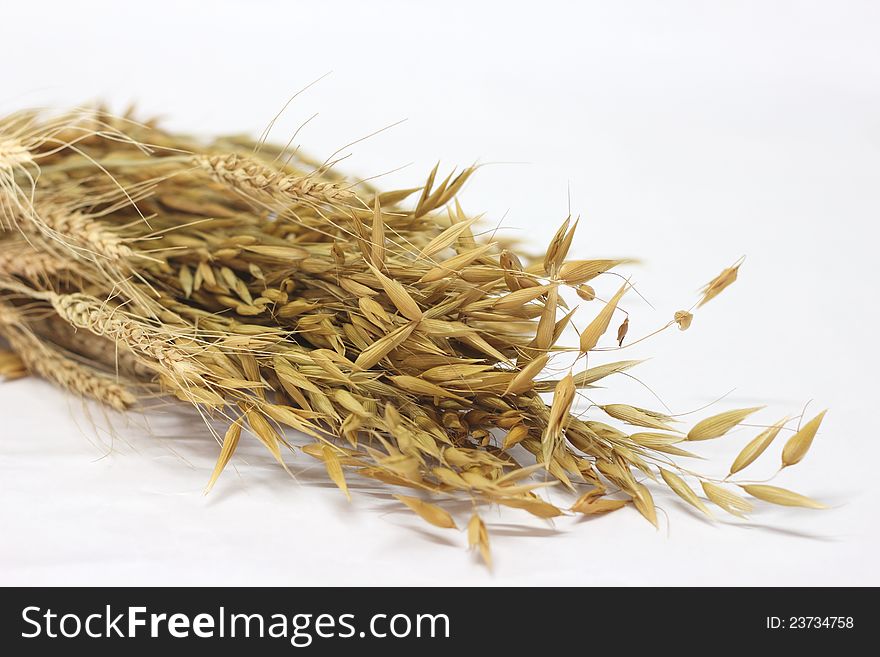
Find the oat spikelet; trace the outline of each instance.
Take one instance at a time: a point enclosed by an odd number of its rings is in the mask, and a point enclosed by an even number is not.
[[[240,439],[242,426],[241,418],[239,418],[230,425],[225,434],[221,447],[221,451],[208,483],[203,491],[206,495],[213,487],[232,457],[238,445]]]
[[[443,509],[435,505],[414,497],[401,495],[395,495],[396,498],[429,523],[440,528],[449,528],[453,529],[458,528],[450,514]]]
[[[520,394],[534,386],[534,380],[537,375],[541,373],[547,364],[549,358],[547,354],[541,354],[534,360],[529,363],[518,372],[513,378],[504,392],[505,395],[510,394]]]
[[[580,343],[580,348],[581,352],[586,353],[595,348],[599,340],[609,327],[611,319],[618,303],[629,287],[629,282],[623,284],[617,292],[606,304],[581,334]]]
[[[492,562],[489,541],[489,537],[487,529],[484,523],[477,513],[473,513],[468,524],[468,541],[470,549],[478,549],[484,563],[491,568]]]
[[[347,485],[341,463],[334,449],[325,445],[322,449],[323,458],[328,475],[331,479],[344,494],[349,501],[352,499]]]
[[[633,503],[637,510],[655,527],[659,527],[657,518],[655,505],[651,494],[648,488],[642,484],[636,484],[635,489],[635,493],[633,497]]]
[[[558,278],[570,285],[581,285],[601,274],[619,265],[630,261],[622,259],[612,260],[607,259],[605,260],[579,260],[569,261],[562,265],[558,274]],[[586,286],[585,292],[589,291],[595,294],[590,286]]]
[[[701,485],[706,496],[715,504],[730,514],[740,517],[745,517],[745,515],[753,510],[752,504],[746,500],[725,488],[711,482],[706,481],[702,481]]]
[[[604,498],[605,490],[601,488],[597,488],[588,491],[578,498],[571,508],[572,511],[586,515],[596,515],[608,513],[618,510],[626,506],[631,500],[617,500]]]
[[[730,467],[730,475],[734,474],[742,470],[755,461],[770,445],[777,436],[783,427],[788,418],[786,418],[767,428],[745,446],[738,455]]]
[[[682,499],[699,510],[706,515],[711,518],[712,514],[703,502],[683,479],[674,473],[664,468],[660,468],[660,473],[662,478],[673,491]]]
[[[784,468],[798,463],[805,457],[822,422],[827,411],[822,412],[805,424],[787,441],[782,454],[782,464]]]
[[[739,269],[742,263],[741,261],[731,267],[726,268],[716,277],[702,288],[702,296],[698,304],[699,308],[715,297],[736,281]]]
[[[778,505],[804,507],[816,509],[825,509],[827,506],[808,497],[783,488],[769,485],[742,485],[743,490],[753,497]]]
[[[569,414],[576,392],[572,375],[570,371],[556,386],[545,431],[542,440],[542,459],[544,463],[549,464],[552,455]]]
[[[674,316],[674,320],[680,330],[683,331],[687,330],[691,326],[693,319],[693,314],[687,311],[681,310],[675,312]]]
[[[699,422],[688,432],[687,439],[691,441],[699,441],[717,438],[722,436],[750,415],[764,407],[753,407],[749,408],[727,411],[705,419]]]

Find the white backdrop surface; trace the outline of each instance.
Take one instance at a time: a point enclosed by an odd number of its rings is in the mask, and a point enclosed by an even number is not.
[[[277,2],[148,3],[78,2],[4,3],[0,25],[0,55],[4,64],[0,111],[106,99],[116,110],[135,100],[144,115],[163,114],[171,127],[201,133],[260,132],[293,92],[332,70],[283,114],[271,136],[284,141],[316,111],[297,141],[321,157],[402,118],[407,121],[352,147],[343,167],[363,178],[385,172],[384,186],[416,186],[438,158],[444,165],[488,163],[462,193],[463,207],[535,242],[546,242],[570,208],[583,219],[573,251],[588,257],[638,256],[644,263],[628,271],[656,310],[632,297],[631,335],[646,332],[692,302],[696,288],[744,254],[739,282],[699,312],[688,333],[670,332],[632,350],[633,357],[654,356],[635,372],[677,413],[703,406],[732,390],[717,409],[768,403],[760,418],[770,422],[785,414],[831,408],[808,459],[776,481],[832,505],[822,512],[761,506],[749,521],[702,521],[667,494],[657,494],[662,530],[658,532],[631,510],[588,521],[565,517],[552,524],[507,511],[487,514],[497,567],[490,573],[465,551],[464,533],[435,530],[365,483],[349,505],[305,454],[292,458],[293,481],[258,448],[246,445],[210,496],[201,496],[217,450],[198,423],[165,410],[127,419],[86,408],[39,380],[0,384],[0,584],[425,584],[736,585],[880,584],[878,512],[880,505],[880,439],[877,434],[877,223],[880,211],[880,4],[867,2],[543,2],[539,3]],[[597,399],[652,404],[651,393],[631,380],[612,380]],[[704,449],[717,473],[754,433],[741,431]],[[772,474],[777,451],[756,472]]]

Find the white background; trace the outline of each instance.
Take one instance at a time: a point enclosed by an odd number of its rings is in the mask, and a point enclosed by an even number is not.
[[[767,402],[759,421],[772,421],[814,399],[808,412],[831,409],[809,456],[776,482],[832,504],[823,512],[761,506],[749,522],[705,522],[660,492],[661,530],[657,532],[630,509],[588,522],[566,517],[551,525],[516,512],[487,514],[497,566],[492,574],[465,551],[465,533],[431,528],[372,487],[362,488],[349,505],[307,455],[291,457],[294,482],[260,449],[247,445],[209,497],[200,495],[217,451],[201,426],[168,413],[110,419],[36,380],[0,385],[0,584],[607,584],[880,584],[877,567],[880,454],[877,430],[877,229],[880,198],[880,4],[867,2],[587,2],[469,3],[353,2],[152,2],[147,3],[71,2],[4,3],[0,22],[1,110],[107,99],[117,111],[137,100],[143,115],[164,114],[173,128],[202,132],[259,132],[292,93],[330,70],[332,74],[293,103],[272,134],[283,141],[314,112],[321,112],[300,134],[304,148],[321,156],[404,117],[408,121],[351,148],[345,167],[358,177],[409,166],[386,177],[383,185],[416,186],[438,158],[446,165],[489,162],[461,196],[466,209],[538,243],[547,240],[570,208],[583,219],[573,252],[583,257],[637,256],[645,262],[629,271],[657,312],[631,295],[632,336],[646,332],[691,303],[698,287],[742,255],[748,256],[737,284],[699,312],[690,331],[666,333],[631,353],[655,358],[635,371],[675,412],[691,411],[736,388],[715,410]],[[706,445],[704,470],[717,475],[755,429]],[[595,398],[658,405],[645,389],[621,376]],[[756,477],[774,471],[779,445],[756,465]]]

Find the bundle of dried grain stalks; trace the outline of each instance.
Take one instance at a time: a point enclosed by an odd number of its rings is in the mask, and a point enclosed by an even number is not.
[[[535,491],[552,484],[571,491],[570,513],[600,515],[631,504],[654,525],[658,520],[647,480],[664,483],[687,503],[711,516],[707,501],[738,517],[749,512],[753,504],[736,491],[776,504],[819,508],[820,503],[778,487],[737,479],[782,431],[791,432],[782,454],[782,467],[801,461],[823,420],[784,419],[768,427],[744,447],[723,479],[699,475],[672,460],[694,456],[680,445],[721,437],[758,409],[731,410],[700,421],[688,431],[678,429],[671,415],[621,403],[583,408],[575,400],[597,382],[638,364],[633,360],[594,364],[593,358],[624,342],[629,320],[618,306],[630,286],[627,281],[607,300],[598,299],[589,283],[622,262],[618,260],[567,260],[577,222],[564,221],[542,258],[518,258],[510,243],[475,238],[474,222],[455,199],[474,168],[438,180],[436,166],[422,187],[380,193],[367,184],[349,184],[329,166],[308,160],[296,151],[234,137],[203,143],[94,108],[59,115],[25,111],[0,120],[0,331],[10,347],[0,359],[6,377],[36,373],[76,393],[124,411],[151,394],[172,395],[196,408],[207,419],[227,423],[209,490],[230,461],[246,428],[283,467],[297,449],[326,465],[327,475],[347,496],[346,470],[412,493],[396,497],[432,525],[455,529],[456,521],[440,504],[451,497],[473,501],[467,541],[489,562],[488,531],[478,512],[485,505],[505,505],[548,519],[567,513]],[[563,295],[571,289],[586,303],[579,345],[566,347],[559,341],[576,323]],[[707,284],[694,308],[708,302],[736,279],[738,263]],[[694,316],[682,309],[665,326],[687,330]],[[285,426],[309,438],[294,443]],[[560,358],[569,373],[553,379]]]

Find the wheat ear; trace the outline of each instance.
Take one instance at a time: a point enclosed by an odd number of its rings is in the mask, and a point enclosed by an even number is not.
[[[313,177],[288,175],[270,167],[255,159],[237,154],[208,155],[194,157],[195,163],[216,181],[242,192],[266,195],[284,202],[296,201],[326,203],[335,203],[350,198],[354,195],[338,183],[322,181]]]
[[[89,295],[77,293],[73,294],[57,294],[51,293],[48,297],[53,307],[59,315],[75,327],[88,330],[96,335],[105,336],[151,360],[153,364],[168,367],[176,373],[185,377],[196,373],[196,369],[187,353],[174,345],[171,338],[145,322],[133,319],[118,308]]]
[[[65,388],[84,397],[96,400],[120,411],[130,408],[136,401],[135,395],[110,377],[72,359],[56,348],[39,340],[28,330],[19,313],[9,304],[3,302],[0,306],[0,332],[28,370]]]

